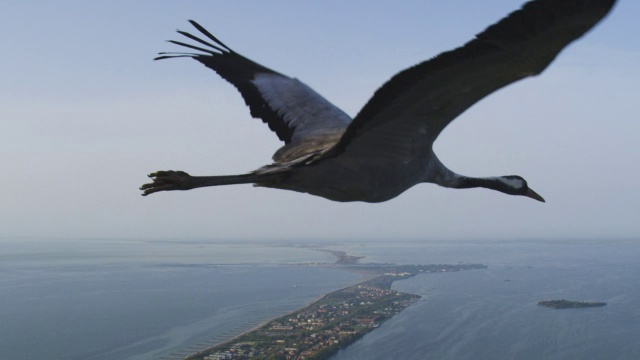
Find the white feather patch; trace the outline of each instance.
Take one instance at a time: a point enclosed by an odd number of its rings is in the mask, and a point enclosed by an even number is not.
[[[299,80],[272,74],[257,74],[252,82],[257,88],[270,107],[277,112],[289,127],[294,129],[292,141],[304,141],[305,138],[317,136],[327,133],[334,133],[339,129],[345,129],[352,120],[349,116]]]
[[[517,179],[513,179],[501,177],[493,177],[495,178],[491,178],[499,181],[514,189],[518,189],[524,186],[524,184],[523,180]]]

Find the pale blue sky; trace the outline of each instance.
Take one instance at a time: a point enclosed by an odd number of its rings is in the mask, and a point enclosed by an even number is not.
[[[611,15],[589,35],[569,47],[541,77],[525,80],[487,98],[457,119],[442,135],[435,147],[440,159],[454,171],[470,176],[521,175],[548,201],[544,204],[483,189],[453,190],[425,184],[413,188],[396,199],[382,204],[341,204],[303,194],[244,186],[211,188],[141,197],[137,188],[147,180],[145,174],[157,170],[184,170],[197,176],[246,172],[267,163],[281,143],[259,120],[252,119],[237,90],[209,70],[189,58],[151,62],[157,52],[178,50],[163,40],[179,38],[174,29],[192,30],[186,20],[195,19],[232,48],[264,65],[304,81],[353,116],[380,85],[398,71],[461,44],[523,3],[519,0],[409,1],[377,4],[367,1],[277,2],[215,1],[4,1],[0,3],[2,43],[0,90],[0,237],[201,238],[227,239],[508,238],[600,238],[637,237],[640,233],[640,127],[637,108],[640,95],[639,1],[621,0]]]

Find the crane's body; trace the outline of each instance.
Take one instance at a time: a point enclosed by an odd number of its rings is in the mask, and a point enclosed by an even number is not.
[[[209,40],[204,40],[186,32],[177,31],[182,35],[206,47],[175,41],[169,42],[201,52],[197,53],[162,53],[157,59],[180,57],[193,58],[213,70],[236,87],[243,97],[253,117],[262,119],[285,145],[275,152],[272,163],[247,174],[218,176],[193,176],[181,171],[160,171],[150,174],[153,182],[142,186],[143,195],[170,190],[187,190],[201,187],[249,183],[258,186],[303,192],[341,202],[353,201],[382,202],[393,198],[415,185],[426,182],[452,188],[484,187],[512,195],[522,195],[541,201],[545,200],[531,189],[523,178],[515,175],[481,178],[458,175],[443,165],[433,151],[433,143],[448,124],[475,103],[498,89],[524,78],[540,74],[568,44],[585,34],[610,12],[616,0],[534,0],[487,29],[462,47],[449,51],[400,72],[381,87],[353,119],[302,82],[278,73],[236,53],[194,21],[189,22]]]

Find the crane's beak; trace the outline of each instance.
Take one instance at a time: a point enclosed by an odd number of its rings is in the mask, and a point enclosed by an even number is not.
[[[544,198],[541,197],[541,196],[531,189],[528,189],[527,193],[524,195],[526,196],[533,199],[543,202],[545,202]]]

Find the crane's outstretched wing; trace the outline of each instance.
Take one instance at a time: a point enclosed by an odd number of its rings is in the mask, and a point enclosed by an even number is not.
[[[253,117],[262,119],[286,145],[273,155],[276,162],[290,161],[298,157],[307,155],[320,149],[326,149],[337,142],[351,121],[349,116],[299,80],[281,74],[254,62],[235,52],[194,21],[190,20],[191,24],[214,43],[209,42],[184,31],[177,31],[180,34],[209,48],[205,48],[173,40],[168,41],[203,53],[162,52],[155,60],[179,57],[189,57],[195,59],[214,71],[237,88],[248,106]]]
[[[488,28],[462,47],[443,53],[434,58],[400,72],[380,88],[354,119],[337,145],[318,160],[340,154],[393,159],[397,161],[407,161],[418,153],[424,155],[442,130],[462,112],[487,95],[507,85],[523,78],[541,73],[566,45],[583,35],[604,17],[614,5],[615,0],[538,0],[530,2],[497,23]]]

